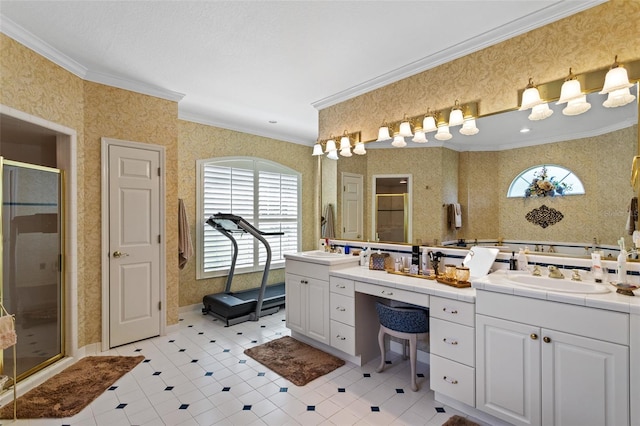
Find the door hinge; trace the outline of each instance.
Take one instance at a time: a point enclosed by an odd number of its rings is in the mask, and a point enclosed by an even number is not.
[[[162,168],[158,167],[157,171],[159,178],[161,175],[161,169]]]
[[[158,304],[158,310],[161,310],[162,309],[161,304],[163,302],[159,301]]]
[[[158,241],[159,245],[161,242],[161,235],[158,235],[158,239],[157,237]]]

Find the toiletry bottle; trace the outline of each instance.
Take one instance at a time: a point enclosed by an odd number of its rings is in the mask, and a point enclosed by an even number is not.
[[[620,248],[620,252],[617,258],[617,266],[616,264],[617,277],[616,278],[618,283],[626,283],[627,274],[626,273],[626,259],[628,254],[625,248],[624,239],[620,237],[619,244]]]
[[[601,260],[601,253],[597,251],[591,253],[592,263],[592,269],[593,277],[596,283],[602,283],[603,279],[603,272]]]
[[[512,255],[510,259],[509,260],[509,269],[513,271],[517,270],[517,261],[515,257],[515,252],[512,252]]]
[[[524,249],[520,249],[517,258],[517,263],[518,269],[522,271],[526,271],[527,269],[528,264],[528,260]]]

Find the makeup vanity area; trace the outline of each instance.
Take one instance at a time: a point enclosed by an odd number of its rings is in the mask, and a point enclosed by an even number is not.
[[[419,351],[419,358],[430,365],[430,385],[436,400],[491,424],[545,425],[582,424],[640,425],[640,365],[632,360],[640,360],[640,298],[616,294],[614,289],[592,294],[553,291],[517,285],[509,275],[512,271],[501,271],[472,280],[472,288],[456,288],[430,280],[388,273],[359,266],[358,257],[320,252],[309,252],[286,255],[287,326],[292,330],[292,336],[358,365],[363,365],[380,355],[377,341],[378,321],[374,306],[376,300],[386,299],[388,303],[408,303],[430,309],[430,333],[428,349]],[[437,248],[453,263],[460,263],[466,251]],[[505,269],[506,254],[500,253],[492,269]],[[567,265],[567,269],[585,265]],[[558,264],[569,260],[557,258]],[[583,260],[569,259],[575,264]]]

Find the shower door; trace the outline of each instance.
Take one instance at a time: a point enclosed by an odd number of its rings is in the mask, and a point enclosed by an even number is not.
[[[15,315],[15,321],[17,337],[16,354],[17,375],[19,380],[50,364],[63,356],[63,275],[63,242],[62,175],[60,170],[6,160],[0,158],[2,173],[2,281],[0,299],[8,312]],[[13,376],[13,349],[7,349],[2,352],[2,375]]]

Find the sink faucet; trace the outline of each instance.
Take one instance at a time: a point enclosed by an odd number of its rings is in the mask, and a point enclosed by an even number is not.
[[[574,281],[582,281],[581,277],[580,272],[578,269],[574,269],[572,274],[572,278],[570,278]]]
[[[536,264],[533,269],[532,275],[535,276],[541,276],[541,272],[539,266]]]
[[[551,265],[549,266],[548,267],[549,275],[547,275],[551,278],[555,278],[560,279],[566,278],[564,276],[556,266]]]

